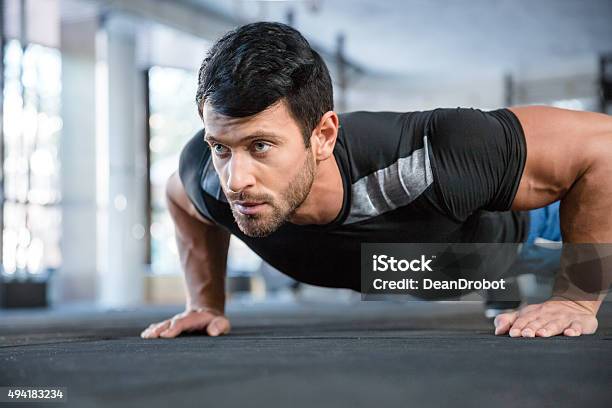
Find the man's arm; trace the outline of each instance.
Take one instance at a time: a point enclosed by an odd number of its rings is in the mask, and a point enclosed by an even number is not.
[[[496,320],[496,334],[508,333],[514,337],[550,336],[559,334],[576,335],[593,333],[598,326],[595,317],[610,282],[610,246],[612,242],[612,219],[610,213],[612,199],[612,117],[600,113],[574,111],[548,107],[535,106],[510,108],[522,125],[527,145],[527,160],[517,193],[512,205],[512,210],[525,210],[539,208],[561,199],[560,215],[563,239],[567,246],[562,255],[562,271],[556,283],[552,301],[530,306],[518,312],[500,315]],[[575,267],[584,257],[583,251],[599,252],[599,272]],[[586,280],[598,280],[600,287],[588,295],[573,283],[582,278]],[[583,276],[590,273],[595,276]]]
[[[186,311],[170,319],[151,325],[140,335],[144,338],[175,337],[182,332],[204,330],[210,335],[226,334],[230,328],[229,320],[223,315],[225,304],[225,281],[226,265],[230,234],[198,213],[186,194],[178,174],[174,173],[169,179],[166,186],[166,200],[170,214],[175,226],[175,233],[181,265],[184,272],[186,295]]]

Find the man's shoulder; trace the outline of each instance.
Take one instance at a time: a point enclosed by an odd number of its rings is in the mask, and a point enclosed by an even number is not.
[[[182,183],[188,196],[199,211],[208,218],[212,218],[206,206],[203,193],[206,193],[214,199],[223,203],[227,203],[227,200],[222,192],[218,175],[212,164],[210,148],[204,139],[204,129],[197,132],[186,144],[183,148],[180,154],[179,165],[179,175]]]
[[[426,122],[430,111],[406,112],[398,112],[382,111],[378,112],[366,111],[355,111],[339,114],[340,124],[340,132],[339,136],[340,142],[347,151],[352,169],[353,176],[357,179],[393,165],[400,159],[411,156],[415,151],[423,148]]]

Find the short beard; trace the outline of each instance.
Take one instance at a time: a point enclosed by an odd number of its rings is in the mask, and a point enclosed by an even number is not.
[[[260,214],[246,215],[239,212],[233,207],[231,207],[233,215],[240,230],[246,235],[250,237],[265,237],[271,234],[280,228],[295,212],[298,207],[304,202],[311,190],[315,174],[315,165],[312,159],[313,153],[309,147],[305,163],[295,176],[281,195],[280,203],[272,202],[268,201],[267,204],[273,208],[270,214]]]

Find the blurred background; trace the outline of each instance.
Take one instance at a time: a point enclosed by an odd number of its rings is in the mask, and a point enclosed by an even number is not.
[[[5,308],[86,305],[107,308],[126,308],[146,304],[182,304],[184,300],[182,278],[171,221],[164,204],[164,185],[169,175],[178,168],[178,155],[184,143],[202,126],[194,103],[198,68],[208,48],[225,32],[243,23],[262,20],[286,22],[301,31],[326,60],[333,77],[336,111],[369,110],[407,111],[459,106],[490,109],[519,104],[545,104],[573,109],[609,112],[612,95],[612,1],[606,0],[477,0],[451,2],[439,0],[303,0],[299,1],[205,0],[0,0],[0,49],[1,127],[0,140],[0,246],[1,250],[0,305]],[[299,285],[264,263],[243,244],[232,238],[228,262],[229,288],[233,298],[251,302],[312,298],[325,301],[358,301],[358,293]]]

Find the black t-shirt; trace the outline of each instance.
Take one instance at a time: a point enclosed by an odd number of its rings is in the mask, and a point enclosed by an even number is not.
[[[236,223],[221,187],[202,130],[191,139],[181,153],[179,173],[187,194],[200,213],[235,235],[272,266],[301,282],[330,287],[341,287],[360,290],[360,243],[392,242],[439,243],[479,243],[524,242],[528,232],[528,214],[509,210],[517,190],[526,160],[526,145],[522,128],[516,116],[507,109],[486,112],[481,110],[458,108],[406,113],[384,112],[353,112],[340,115],[340,127],[334,153],[341,175],[344,192],[342,209],[335,220],[325,225],[298,225],[286,223],[268,237],[252,238],[242,233]]]

